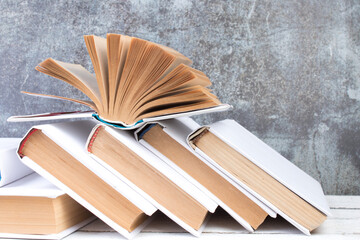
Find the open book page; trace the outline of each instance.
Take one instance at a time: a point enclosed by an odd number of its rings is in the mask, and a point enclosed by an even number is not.
[[[91,99],[97,107],[98,111],[102,111],[101,97],[100,94],[99,89],[97,85],[95,76],[89,72],[79,64],[75,64],[67,63],[49,58],[39,64],[35,69],[50,76],[57,78],[73,86],[81,91]]]
[[[128,51],[131,41],[131,37],[123,35],[115,34],[107,34],[107,47],[108,65],[109,97],[108,110],[111,115],[114,111],[115,105],[115,101],[120,83],[120,80],[124,67]]]
[[[93,74],[92,74],[87,70],[85,68],[78,64],[74,64],[62,62],[57,60],[54,60],[56,63],[65,69],[72,74],[78,79],[79,79],[81,83],[85,85],[99,100],[100,98],[99,88],[96,82],[96,79]]]
[[[22,91],[21,93],[23,93],[32,96],[36,96],[45,98],[54,99],[65,100],[77,103],[87,106],[91,108],[95,111],[97,110],[96,106],[95,105],[92,101],[84,100],[77,99],[64,97],[53,95],[46,94],[34,93]]]
[[[175,50],[165,46],[134,37],[117,34],[107,34],[106,39],[92,35],[85,35],[84,39],[95,71],[95,76],[78,64],[67,63],[49,58],[39,64],[36,69],[41,72],[64,81],[83,92],[91,101],[44,94],[30,93],[26,94],[71,101],[85,105],[93,109],[96,113],[96,119],[100,119],[106,124],[113,125],[119,125],[119,128],[133,128],[145,119],[160,117],[170,118],[175,114],[194,114],[198,111],[211,108],[213,112],[225,108],[216,108],[222,105],[215,95],[208,88],[211,84],[210,80],[200,71],[189,67],[191,60]],[[25,118],[13,117],[12,121],[16,120],[25,121]]]
[[[84,38],[94,69],[96,77],[97,87],[100,93],[100,97],[104,113],[107,114],[108,108],[109,91],[108,74],[108,69],[107,46],[107,40],[103,38],[92,35],[85,35]]]

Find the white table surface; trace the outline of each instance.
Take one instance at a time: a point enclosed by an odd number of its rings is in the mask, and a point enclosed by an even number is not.
[[[273,219],[268,217],[255,233],[249,233],[227,214],[220,209],[212,216],[200,238],[198,239],[239,239],[243,240],[252,239],[286,240],[297,239],[324,239],[329,240],[352,239],[360,240],[360,196],[326,196],[333,216],[328,218],[319,228],[313,231],[311,236],[306,236],[299,231],[280,217]],[[163,215],[160,215],[151,223],[138,235],[133,239],[197,239],[189,234]],[[86,239],[90,240],[101,239],[123,239],[118,233],[114,231],[100,220],[96,220],[86,226],[65,238],[65,240]]]

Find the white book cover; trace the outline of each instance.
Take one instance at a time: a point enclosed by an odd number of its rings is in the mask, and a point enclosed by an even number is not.
[[[33,171],[21,162],[16,153],[17,148],[22,138],[1,138],[0,141],[0,187],[10,183],[19,179],[33,172]]]
[[[106,131],[110,133],[115,138],[125,145],[150,165],[156,169],[174,183],[187,193],[202,205],[210,212],[213,213],[218,205],[210,198],[180,174],[166,164],[154,154],[137,142],[134,136],[134,133],[130,131],[124,131],[107,126],[104,126]],[[207,219],[199,230],[196,230],[177,217],[154,199],[109,165],[93,154],[89,151],[89,155],[91,156],[120,179],[128,184],[140,194],[171,219],[189,232],[195,236],[199,236],[204,228],[207,221]],[[101,125],[97,125],[94,129],[88,140],[88,145],[91,143],[92,136]]]
[[[42,177],[34,172],[24,177],[1,188],[0,189],[0,196],[20,196],[43,197],[50,198],[54,199],[66,193],[64,192]],[[4,233],[0,233],[0,238],[35,239],[61,239],[96,219],[97,217],[93,216],[59,233],[55,234],[26,234]]]
[[[87,139],[92,129],[96,125],[96,121],[90,120],[84,120],[82,121],[77,121],[51,124],[41,125],[33,127],[33,129],[40,129],[48,137],[82,164],[111,186],[146,214],[150,216],[158,209],[129,186],[109,172],[106,168],[99,164],[88,155],[85,147]],[[22,162],[51,182],[98,217],[107,224],[126,238],[130,239],[140,232],[153,218],[150,218],[134,230],[130,232],[117,224],[78,194],[69,186],[62,183],[61,179],[56,178],[33,161],[28,157],[22,157]]]
[[[221,105],[213,107],[197,110],[179,113],[163,115],[158,116],[149,118],[145,118],[133,124],[129,125],[122,122],[115,122],[109,121],[100,117],[95,111],[83,111],[67,112],[45,113],[29,115],[12,116],[7,119],[8,122],[22,122],[39,121],[58,120],[71,119],[92,118],[103,124],[116,128],[125,130],[129,130],[138,128],[142,126],[148,122],[158,121],[166,119],[204,114],[215,112],[219,112],[228,110],[232,108],[232,106],[227,104],[221,104]],[[48,98],[48,96],[44,96]]]
[[[320,183],[314,179],[258,138],[235,121],[233,120],[224,120],[208,125],[207,127],[209,131],[218,137],[227,144],[256,165],[296,194],[310,204],[329,217],[331,214],[322,189]],[[304,233],[310,236],[310,232],[285,214],[275,206],[251,189],[245,184],[233,176],[199,149],[195,147],[195,152],[204,157],[225,174],[238,184],[247,190]],[[188,136],[188,144],[191,145],[190,141],[198,129]]]
[[[188,135],[201,126],[192,119],[188,117],[184,117],[182,118],[172,119],[156,122],[163,127],[163,131],[184,147],[186,149],[193,153],[203,162],[234,186],[246,196],[253,201],[272,217],[276,217],[276,213],[266,205],[262,202],[256,198],[246,190],[237,184],[227,176],[220,171],[203,158],[194,152],[192,148],[187,144],[186,140]],[[182,175],[206,194],[221,207],[226,211],[239,223],[246,229],[251,232],[255,232],[254,231],[250,224],[247,222],[237,214],[223,202],[192,177],[174,163],[169,159],[149,144],[139,136],[141,132],[146,126],[136,131],[135,135],[140,144],[144,146],[156,155],[163,161],[171,167],[176,171]]]

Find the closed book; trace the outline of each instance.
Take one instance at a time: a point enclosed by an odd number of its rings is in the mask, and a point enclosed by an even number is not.
[[[106,223],[115,230],[127,238],[131,238],[141,230],[150,220],[149,216],[155,212],[156,208],[126,184],[115,177],[108,171],[91,158],[87,153],[85,149],[85,144],[88,136],[95,124],[94,121],[87,120],[35,126],[28,132],[19,146],[18,153],[22,160],[22,162],[47,179]]]
[[[11,238],[48,239],[60,239],[68,235],[87,224],[95,219],[95,216],[62,191],[45,179],[36,173],[32,173],[24,177],[1,188],[0,189],[0,237],[5,238]]]
[[[261,202],[255,198],[244,189],[234,186],[231,182],[233,181],[225,177],[218,171],[207,164],[205,160],[193,152],[186,142],[186,137],[194,130],[200,127],[195,121],[190,118],[180,118],[176,119],[167,120],[157,123],[149,124],[136,131],[136,135],[139,142],[155,154],[175,170],[180,173],[190,181],[196,185],[245,228],[252,233],[265,219],[268,211],[272,214],[270,210]]]
[[[227,175],[238,184],[247,190],[304,233],[309,235],[311,231],[319,226],[331,214],[320,184],[314,179],[285,158],[235,121],[233,120],[223,120],[195,130],[188,138],[188,142],[193,149],[202,156]]]
[[[215,202],[182,176],[164,163],[156,156],[136,141],[132,131],[124,131],[101,125],[97,125],[94,129],[88,140],[87,148],[90,155],[120,179],[125,181],[167,216],[193,235],[199,236],[204,227],[207,220],[208,211],[214,212],[217,206]]]

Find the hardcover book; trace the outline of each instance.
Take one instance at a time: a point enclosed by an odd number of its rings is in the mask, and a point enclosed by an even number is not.
[[[94,220],[96,217],[69,196],[42,177],[36,173],[32,173],[24,177],[1,188],[0,189],[0,238],[53,239],[61,239]]]
[[[90,120],[86,121],[79,121],[41,125],[33,127],[23,139],[17,152],[21,158],[22,162],[51,182],[115,230],[127,238],[131,238],[139,232],[151,220],[150,216],[157,210],[154,206],[126,184],[117,178],[90,157],[85,150],[85,145],[89,134],[97,122]]]
[[[36,70],[66,82],[84,93],[91,100],[84,100],[44,94],[24,92],[28,94],[71,101],[88,106],[91,110],[86,112],[52,113],[10,117],[8,121],[28,121],[83,117],[92,117],[106,124],[116,127],[129,129],[137,127],[145,122],[177,117],[185,115],[192,115],[226,110],[231,106],[221,103],[208,87],[212,84],[203,72],[190,67],[191,60],[178,52],[168,47],[141,39],[118,34],[107,34],[106,39],[92,35],[84,36],[86,46],[92,62],[95,74],[94,75],[80,65],[67,63],[49,58],[39,64]]]
[[[193,152],[186,142],[186,137],[194,130],[200,127],[195,121],[190,118],[179,118],[175,119],[165,120],[158,123],[149,124],[140,128],[136,132],[136,136],[140,143],[162,159],[166,163],[180,173],[190,181],[197,185],[200,189],[206,193],[221,207],[226,211],[247,230],[251,232],[258,228],[260,224],[264,221],[269,212],[271,216],[275,216],[273,212],[265,205],[242,188],[233,185],[231,180],[222,175],[217,169],[215,169],[199,156]]]
[[[331,214],[320,184],[314,179],[304,172],[239,124],[233,120],[223,120],[198,129],[188,136],[188,144],[200,155],[210,162],[235,182],[247,190],[304,233],[310,236],[310,232],[316,228]]]
[[[133,132],[119,130],[108,126],[98,125],[94,129],[90,135],[87,145],[87,149],[91,156],[120,179],[125,181],[167,216],[193,235],[199,236],[205,226],[208,216],[208,212],[214,212],[217,206],[215,202],[185,178],[164,163],[156,156],[138,143],[134,137]]]

